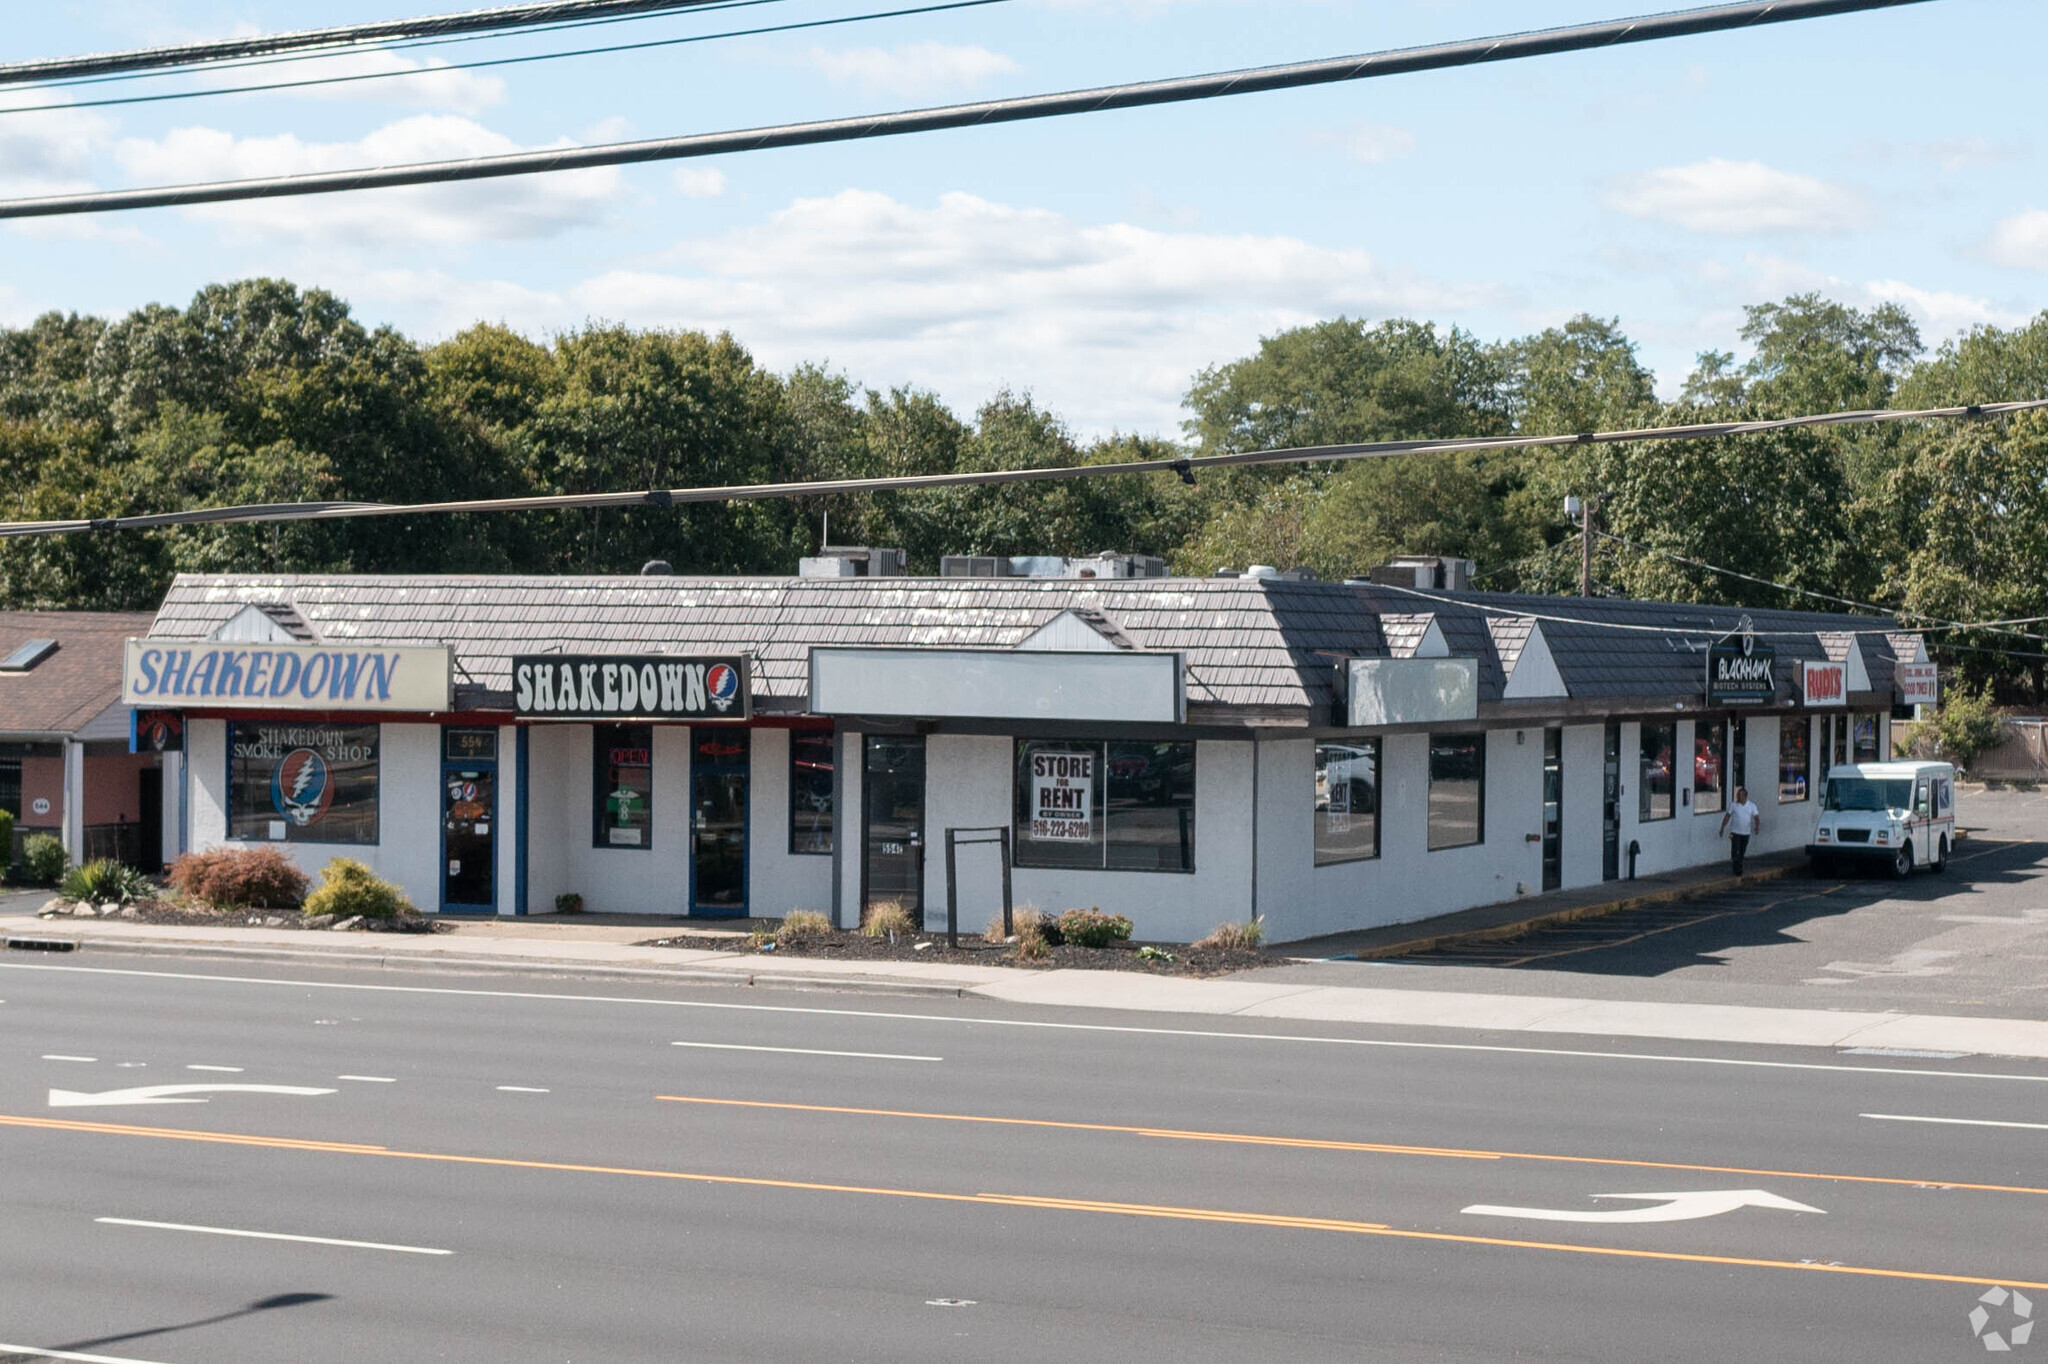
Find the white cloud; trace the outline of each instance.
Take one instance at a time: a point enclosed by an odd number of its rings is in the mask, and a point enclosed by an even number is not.
[[[722,171],[709,167],[684,164],[674,169],[671,180],[678,193],[691,198],[715,198],[723,195],[727,187],[727,179]]]
[[[105,148],[116,126],[112,119],[89,110],[58,109],[39,112],[0,112],[0,196],[26,197],[74,192],[91,188],[93,159]],[[47,90],[14,90],[0,92],[0,111],[53,102]]]
[[[1863,285],[1863,293],[1872,301],[1898,303],[1909,311],[1920,325],[1924,339],[1935,342],[1980,326],[2010,328],[2025,324],[2029,318],[2023,313],[2001,308],[1990,301],[1957,292],[1922,288],[1898,280],[1882,279]]]
[[[814,46],[804,59],[836,83],[855,86],[866,91],[911,97],[975,89],[994,77],[1018,71],[1020,66],[1008,57],[977,45],[952,45],[930,40],[891,49],[868,47],[831,51]]]
[[[1354,125],[1337,131],[1333,140],[1346,156],[1363,164],[1377,164],[1412,153],[1416,144],[1414,134],[1403,126],[1367,122]]]
[[[800,199],[758,223],[707,239],[685,241],[649,268],[613,271],[581,283],[553,303],[533,298],[522,322],[543,327],[566,315],[603,317],[632,323],[732,331],[771,366],[826,360],[881,386],[910,382],[933,388],[959,407],[970,408],[1003,384],[1033,389],[1083,431],[1176,429],[1180,396],[1197,368],[1251,349],[1262,334],[1339,314],[1442,316],[1498,297],[1489,287],[1443,286],[1384,268],[1362,250],[1319,246],[1296,238],[1161,231],[1125,223],[1085,225],[1050,211],[1003,205],[958,192],[920,208],[872,191],[848,190],[828,198]]]
[[[2048,272],[2048,211],[2032,209],[2001,220],[1995,224],[1982,253],[1994,263],[2010,267]]]
[[[1873,217],[1865,198],[1854,189],[1806,175],[1778,170],[1756,161],[1738,162],[1712,158],[1687,165],[1662,168],[1624,179],[1606,198],[1608,208],[1639,218],[1666,223],[1697,232],[1731,235],[1771,232],[1844,233],[1867,225]]]
[[[231,239],[361,247],[539,239],[605,219],[623,192],[624,178],[614,167],[498,179],[207,206],[184,210],[192,218],[220,224]],[[356,142],[312,143],[290,134],[246,138],[203,126],[174,129],[160,139],[123,139],[114,147],[117,160],[131,175],[153,184],[266,177],[294,173],[480,157],[520,150],[513,141],[468,119],[450,115],[420,115],[384,126]]]
[[[415,60],[384,49],[371,48],[324,58],[282,62],[273,66],[204,72],[205,81],[215,87],[279,84],[298,80],[319,81],[345,77],[372,77],[317,84],[279,92],[312,99],[373,101],[385,107],[447,109],[471,115],[503,102],[506,96],[505,82],[497,77],[454,68],[444,59]]]

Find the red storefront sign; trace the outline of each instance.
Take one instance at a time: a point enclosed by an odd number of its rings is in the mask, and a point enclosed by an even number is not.
[[[1803,692],[1804,704],[1809,707],[1846,707],[1846,665],[1841,663],[1818,663],[1808,662],[1803,665]]]

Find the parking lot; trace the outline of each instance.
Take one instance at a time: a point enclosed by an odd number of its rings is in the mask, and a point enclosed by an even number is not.
[[[1513,941],[1448,947],[1392,961],[1296,963],[1258,973],[1259,979],[1299,979],[1446,990],[2034,1017],[2048,1016],[2048,794],[1964,790],[1959,801],[1960,824],[1972,831],[1944,874],[1918,873],[1902,883],[1873,870],[1820,877],[1803,868],[1779,880],[1542,930]]]

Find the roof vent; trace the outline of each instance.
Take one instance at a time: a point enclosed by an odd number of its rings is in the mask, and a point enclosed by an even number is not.
[[[658,576],[674,576],[675,570],[669,561],[661,559],[652,559],[643,564],[639,571],[639,576],[647,577]]]
[[[904,576],[906,571],[906,554],[901,548],[884,548],[823,545],[818,556],[800,559],[799,577],[808,578],[887,577]]]
[[[31,669],[59,648],[57,640],[46,638],[28,640],[10,653],[4,660],[0,660],[0,672],[24,672]]]

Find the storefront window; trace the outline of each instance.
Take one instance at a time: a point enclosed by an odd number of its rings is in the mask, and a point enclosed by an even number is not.
[[[1695,725],[1695,750],[1693,764],[1693,807],[1696,814],[1720,813],[1724,805],[1724,780],[1726,773],[1728,727],[1725,721],[1701,721]]]
[[[1380,742],[1375,738],[1316,744],[1315,754],[1314,859],[1318,866],[1374,858],[1379,855],[1377,816]]]
[[[379,726],[230,723],[229,728],[229,837],[240,840],[372,845],[379,841]]]
[[[1805,715],[1793,716],[1781,716],[1780,727],[1778,794],[1781,804],[1808,800],[1810,777],[1810,722]]]
[[[1484,840],[1484,779],[1486,748],[1484,733],[1430,735],[1428,818],[1428,848],[1435,850],[1478,844]]]
[[[1645,723],[1640,726],[1639,779],[1639,823],[1673,818],[1674,814],[1674,767],[1676,736],[1676,723]]]
[[[593,808],[594,846],[602,848],[647,848],[652,846],[652,725],[598,725],[593,727]]]
[[[1851,760],[1856,763],[1868,763],[1882,761],[1879,742],[1879,717],[1874,714],[1861,714],[1853,716],[1853,756]]]
[[[21,814],[22,783],[21,764],[19,759],[0,760],[0,810],[4,810],[19,821]]]
[[[1192,744],[1058,740],[1018,740],[1015,752],[1014,860],[1023,867],[1191,872],[1194,868],[1194,748]]]
[[[834,737],[831,731],[799,730],[790,733],[790,767],[791,817],[790,852],[794,854],[830,854],[833,850],[835,820]]]

